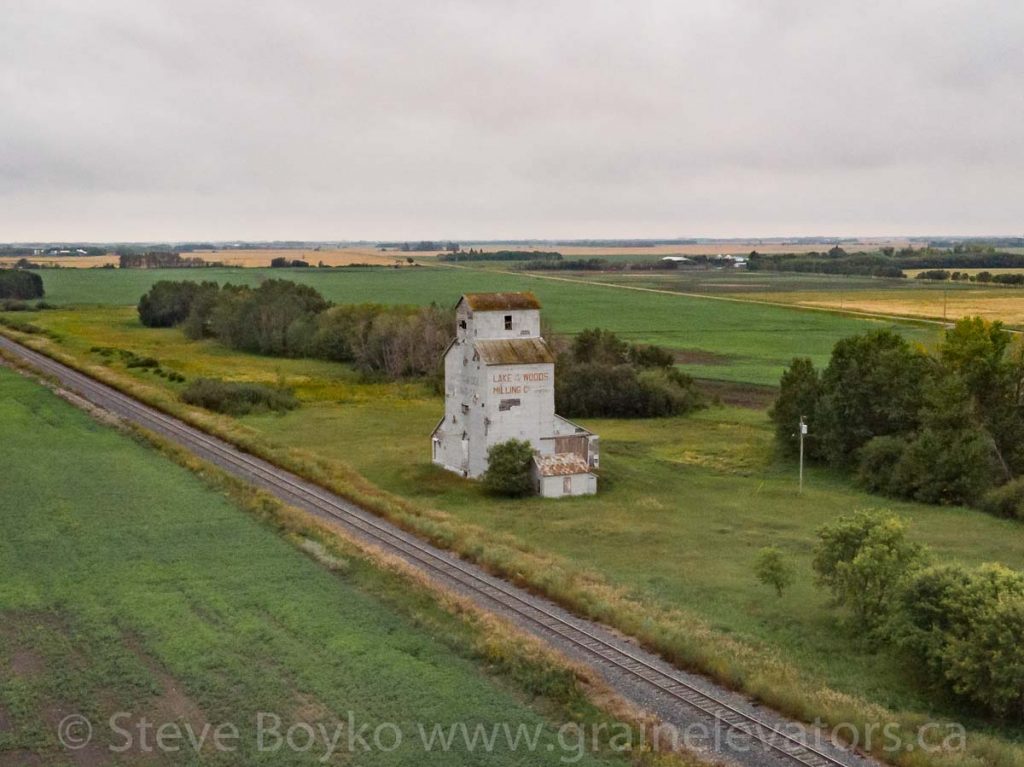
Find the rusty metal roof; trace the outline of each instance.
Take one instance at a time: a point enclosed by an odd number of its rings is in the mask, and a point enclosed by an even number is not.
[[[495,293],[466,293],[462,297],[473,311],[531,310],[537,310],[541,308],[538,300],[532,292],[497,292]]]
[[[534,337],[532,338],[489,340],[474,341],[474,346],[481,360],[487,365],[534,364],[543,363],[553,363],[555,359],[554,354],[543,338]]]
[[[559,453],[546,456],[535,455],[534,459],[538,473],[542,476],[560,476],[590,473],[590,469],[586,461],[579,455],[575,453]]]

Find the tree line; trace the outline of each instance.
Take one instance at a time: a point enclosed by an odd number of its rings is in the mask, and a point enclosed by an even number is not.
[[[270,279],[255,288],[210,282],[159,281],[140,299],[137,309],[141,323],[149,327],[179,327],[190,339],[213,338],[236,350],[273,356],[310,357],[351,364],[363,373],[392,379],[441,376],[441,356],[454,335],[454,311],[437,307],[386,306],[374,304],[332,305],[314,288],[289,281]],[[628,343],[606,329],[585,330],[558,351],[556,359],[555,396],[558,411],[569,417],[658,417],[684,414],[702,405],[702,399],[691,378],[677,369],[672,354],[656,346]]]
[[[947,330],[933,353],[888,330],[879,330],[839,340],[825,369],[818,372],[808,358],[795,358],[781,378],[779,396],[770,412],[778,443],[788,452],[796,451],[798,418],[806,416],[810,428],[804,445],[809,458],[853,472],[862,485],[873,492],[930,503],[974,505],[998,515],[1024,518],[1024,344],[999,323],[966,317]]]
[[[939,281],[970,282],[988,283],[1010,285],[1024,285],[1024,273],[994,274],[988,271],[981,271],[973,275],[966,272],[956,271],[951,272],[943,269],[930,269],[918,273],[914,279]]]
[[[813,273],[854,276],[867,276],[891,278],[904,278],[903,266],[880,253],[863,253],[847,254],[838,247],[826,254],[815,253],[801,254],[761,254],[754,251],[748,256],[747,269],[753,271],[767,271]]]
[[[453,335],[454,311],[435,307],[386,306],[371,304],[333,306],[314,288],[284,280],[266,280],[256,288],[227,284],[222,287],[213,282],[158,282],[139,300],[138,311],[141,323],[150,327],[180,326],[189,339],[214,338],[234,349],[265,355],[291,357],[311,357],[352,364],[366,374],[395,378],[437,375],[441,354]]]
[[[467,251],[451,252],[438,256],[438,261],[447,262],[480,261],[520,261],[524,260],[535,261],[562,261],[562,254],[555,252],[503,250],[491,252],[479,251],[471,248]]]
[[[154,268],[203,268],[224,266],[219,262],[208,262],[199,257],[182,257],[179,252],[167,251],[148,251],[143,253],[131,252],[119,252],[119,265],[121,269]]]
[[[1000,251],[991,248],[977,249],[945,250],[928,247],[920,249],[883,247],[877,251],[849,253],[837,246],[825,252],[763,254],[755,251],[749,255],[747,269],[754,271],[772,271],[874,276],[899,278],[905,276],[903,270],[989,269],[996,268],[1024,268],[1024,254]]]

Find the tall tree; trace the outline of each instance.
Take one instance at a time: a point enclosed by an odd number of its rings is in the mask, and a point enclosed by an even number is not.
[[[920,423],[920,413],[924,395],[923,384],[934,373],[934,364],[923,350],[912,347],[902,336],[887,330],[879,330],[843,339],[835,345],[830,362],[821,377],[822,394],[818,402],[817,415],[817,435],[823,455],[834,465],[851,465],[859,449],[873,437],[903,434],[914,431]]]
[[[814,431],[817,427],[817,414],[818,404],[821,394],[821,379],[809,358],[794,358],[782,377],[780,383],[780,390],[775,402],[768,414],[775,426],[775,432],[778,443],[786,451],[793,454],[797,453],[799,441],[797,430],[800,417],[805,416],[810,427],[810,433],[806,441],[805,448],[811,457],[817,455],[817,442],[814,436]]]

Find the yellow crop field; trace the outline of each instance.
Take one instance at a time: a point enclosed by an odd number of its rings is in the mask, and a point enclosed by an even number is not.
[[[407,256],[415,256],[424,254],[383,251],[373,247],[355,247],[331,249],[236,249],[232,248],[200,251],[183,254],[183,256],[196,257],[213,262],[220,262],[230,266],[257,267],[268,267],[273,258],[284,257],[293,260],[303,260],[314,266],[321,262],[328,266],[344,266],[354,264],[368,264],[387,266],[400,262],[404,262]]]
[[[826,251],[833,247],[832,243],[817,242],[803,243],[766,243],[756,240],[712,242],[693,244],[669,244],[644,247],[572,245],[517,244],[480,242],[460,242],[463,249],[472,247],[488,251],[505,250],[544,251],[556,251],[567,257],[597,257],[627,255],[636,257],[674,255],[745,255],[754,250],[764,254],[781,253],[801,253]],[[843,248],[849,252],[862,251],[874,251],[881,247],[890,246],[897,248],[907,247],[912,242],[905,239],[875,240],[844,244]]]
[[[1000,320],[1011,326],[1024,326],[1024,289],[961,289],[908,289],[881,291],[780,292],[769,294],[735,294],[735,297],[747,297],[758,300],[873,314],[923,318],[953,321],[962,317],[978,315],[990,320]]]
[[[91,268],[109,265],[117,265],[119,261],[118,256],[111,254],[97,256],[28,256],[29,261],[50,266],[77,268]],[[21,257],[0,257],[0,266],[9,266],[19,261]]]

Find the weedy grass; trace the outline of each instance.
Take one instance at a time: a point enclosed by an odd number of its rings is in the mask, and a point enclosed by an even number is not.
[[[176,399],[174,386],[140,372],[97,364],[88,353],[92,338],[76,338],[64,317],[60,344],[42,336],[27,341],[159,406],[328,487],[518,583],[545,593],[578,612],[622,629],[684,667],[700,670],[797,717],[841,722],[897,721],[909,730],[926,717],[964,720],[973,728],[968,753],[899,754],[900,764],[967,765],[981,752],[999,756],[992,764],[1020,764],[1019,730],[983,721],[949,701],[930,699],[898,657],[862,643],[841,625],[839,614],[812,582],[809,566],[816,528],[838,515],[883,501],[855,490],[846,478],[812,467],[804,495],[796,494],[794,465],[775,460],[764,412],[726,408],[709,410],[692,417],[649,421],[587,421],[603,439],[601,491],[597,496],[552,502],[535,499],[504,502],[483,496],[478,486],[430,465],[428,436],[442,404],[420,384],[365,384],[341,366],[312,361],[270,359],[229,352],[212,343],[187,344],[179,332],[117,327],[118,342],[146,355],[159,353],[161,361],[263,380],[278,378],[297,390],[305,406],[291,414],[230,419],[186,408]],[[943,558],[1024,566],[1024,545],[1017,524],[965,509],[886,503],[911,520],[913,537],[933,546]],[[801,576],[780,600],[758,583],[751,570],[758,550],[767,543],[780,546]],[[84,333],[88,311],[68,312]]]
[[[437,604],[430,593],[312,525],[308,518],[239,483],[232,484],[197,462],[190,467],[208,481],[93,419],[26,378],[0,367],[0,451],[4,463],[0,551],[0,660],[5,670],[0,692],[0,752],[31,761],[32,755],[54,764],[69,758],[56,741],[56,725],[74,711],[93,719],[97,740],[76,757],[109,764],[107,746],[124,740],[104,724],[115,711],[132,712],[120,725],[136,733],[136,748],[117,758],[130,765],[153,757],[140,752],[136,726],[142,718],[199,728],[234,722],[242,733],[234,753],[201,752],[202,764],[317,764],[324,750],[258,752],[255,727],[258,711],[280,714],[284,730],[294,721],[328,725],[352,711],[357,722],[398,722],[407,736],[397,751],[358,753],[359,764],[479,764],[479,756],[463,751],[423,753],[412,723],[495,722],[544,726],[537,753],[513,752],[499,740],[489,764],[549,764],[556,721],[609,721],[584,696],[575,674],[533,648],[516,651],[514,637],[459,618]],[[161,755],[161,763],[192,764],[197,756],[187,749]],[[581,764],[621,763],[606,753],[598,753]],[[321,556],[309,556],[295,547],[315,540]],[[345,566],[323,567],[323,555]]]

